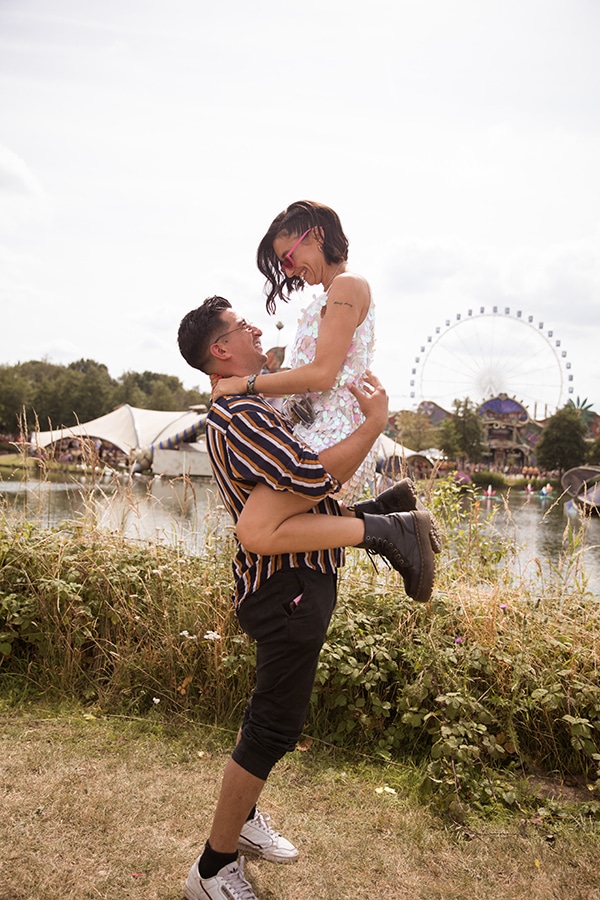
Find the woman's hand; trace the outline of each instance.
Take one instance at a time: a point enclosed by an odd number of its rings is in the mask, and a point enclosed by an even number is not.
[[[232,376],[227,378],[219,378],[217,382],[213,385],[211,397],[213,402],[225,395],[234,395],[245,394],[247,390],[247,385],[248,377]]]

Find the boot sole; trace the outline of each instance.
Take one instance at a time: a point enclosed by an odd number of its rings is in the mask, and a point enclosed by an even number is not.
[[[429,535],[430,544],[434,553],[438,554],[443,550],[443,545],[438,525],[433,515],[426,508],[422,502],[418,499],[416,507],[417,511],[428,511],[431,519],[431,525]]]
[[[418,602],[428,602],[432,595],[435,571],[435,559],[431,539],[432,520],[430,515],[426,510],[422,511],[413,511],[412,515],[415,522],[415,537],[419,548],[421,563],[417,579],[410,579],[410,584],[406,585],[407,593],[411,598]]]
[[[384,513],[389,513],[395,511],[411,511],[417,508],[418,502],[418,496],[415,484],[411,479],[406,478],[398,482],[390,489],[393,493],[395,501],[395,507],[392,509],[386,509]]]

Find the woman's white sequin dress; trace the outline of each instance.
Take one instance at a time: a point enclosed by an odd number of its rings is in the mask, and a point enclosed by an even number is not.
[[[371,301],[365,320],[355,330],[346,358],[332,388],[326,392],[295,395],[284,405],[294,407],[294,399],[301,403],[304,397],[311,401],[315,416],[312,424],[296,423],[293,432],[312,449],[318,452],[331,446],[354,432],[364,419],[357,402],[348,388],[348,384],[360,384],[365,371],[371,368],[374,351],[374,307]],[[290,368],[296,368],[314,361],[317,338],[322,318],[321,313],[327,301],[327,293],[322,293],[302,312],[289,362]],[[372,489],[375,473],[376,453],[373,449],[356,472],[334,497],[348,505],[360,499],[368,487]]]

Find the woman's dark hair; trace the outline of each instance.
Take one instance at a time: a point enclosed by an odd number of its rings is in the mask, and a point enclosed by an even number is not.
[[[288,302],[292,291],[303,288],[305,282],[298,276],[288,277],[282,269],[278,258],[273,248],[273,242],[279,235],[292,236],[299,236],[311,228],[316,227],[321,229],[323,236],[323,251],[325,259],[328,264],[340,263],[347,260],[349,243],[343,231],[339,217],[334,210],[320,203],[305,200],[293,203],[275,218],[260,243],[257,252],[257,266],[266,279],[265,287],[267,312],[271,314],[275,312],[277,299]]]
[[[190,366],[205,372],[210,359],[209,351],[214,338],[223,328],[221,313],[225,310],[231,308],[231,303],[225,298],[218,296],[214,296],[206,299],[201,306],[187,314],[181,321],[178,332],[178,343],[181,354]]]

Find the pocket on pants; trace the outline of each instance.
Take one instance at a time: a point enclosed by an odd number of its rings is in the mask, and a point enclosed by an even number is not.
[[[289,619],[295,614],[298,604],[294,602],[303,594],[303,586],[301,580],[295,570],[281,570],[273,575],[253,594],[246,598],[237,610],[238,620],[243,630],[254,640],[263,640],[282,627],[283,622]]]

